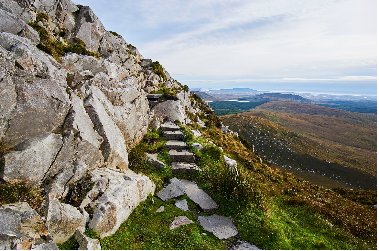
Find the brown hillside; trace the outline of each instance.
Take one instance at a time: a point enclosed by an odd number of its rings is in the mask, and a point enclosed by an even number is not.
[[[372,122],[376,116],[372,115],[349,112],[337,109],[326,108],[308,104],[292,102],[271,102],[260,106],[259,109],[255,109],[245,114],[263,118],[278,124],[292,131],[317,142],[329,151],[328,156],[317,154],[328,160],[343,165],[359,169],[376,176],[377,150],[377,124]],[[308,154],[312,154],[313,148],[303,152]],[[276,110],[278,112],[267,112]]]
[[[296,102],[288,101],[273,101],[260,105],[253,110],[261,110],[280,113],[308,114],[309,115],[321,115],[334,117],[347,118],[356,120],[361,121],[367,123],[373,123],[377,121],[377,117],[376,115],[345,111],[346,110],[337,109],[326,107],[305,103]]]
[[[255,146],[255,152],[261,155],[274,164],[285,167],[295,174],[298,171],[307,172],[306,176],[310,176],[309,180],[321,185],[320,180],[326,180],[330,187],[334,187],[335,183],[327,181],[327,177],[355,188],[359,187],[367,189],[374,189],[376,182],[376,154],[374,150],[370,150],[370,144],[367,145],[367,149],[347,145],[330,140],[327,136],[323,135],[324,131],[334,131],[325,125],[319,128],[311,123],[298,118],[293,118],[289,116],[292,114],[285,114],[265,112],[250,112],[226,116],[221,117],[224,124],[230,126],[230,129],[237,132]],[[355,137],[359,137],[360,128],[357,126]],[[305,116],[313,116],[309,115],[302,114]],[[287,127],[279,124],[285,124]],[[308,131],[312,128],[312,132]],[[289,124],[292,129],[289,129]]]

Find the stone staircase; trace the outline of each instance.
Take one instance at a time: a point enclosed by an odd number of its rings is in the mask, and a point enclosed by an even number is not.
[[[179,126],[172,122],[166,122],[159,127],[162,129],[164,137],[168,140],[165,145],[169,150],[168,154],[172,160],[172,174],[190,174],[197,171],[202,171],[196,164],[196,157],[192,152],[188,151],[188,146],[183,140],[184,135]],[[158,198],[164,201],[169,199],[178,198],[185,194],[198,206],[205,212],[211,212],[220,206],[204,191],[195,182],[188,180],[174,178],[170,180],[170,184],[165,187],[157,193]],[[228,239],[237,235],[238,235],[238,230],[231,219],[227,217],[214,214],[210,216],[198,216],[198,222],[205,230],[210,232],[220,239]],[[173,229],[182,225],[194,223],[185,216],[175,217],[169,229]],[[244,244],[232,246],[232,249],[241,249],[258,250],[260,249],[250,243],[239,241]],[[175,205],[183,210],[188,210],[187,202],[184,200],[180,200],[175,203]],[[160,208],[159,212],[165,209]],[[200,146],[196,145],[196,149]]]

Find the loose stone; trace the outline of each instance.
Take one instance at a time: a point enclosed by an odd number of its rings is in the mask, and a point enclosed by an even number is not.
[[[170,226],[170,230],[172,230],[180,226],[189,224],[193,223],[193,221],[188,219],[186,216],[178,216],[180,217],[175,217],[174,221],[172,222]]]
[[[237,235],[238,231],[236,227],[231,220],[227,217],[221,216],[215,214],[211,216],[200,216],[199,215],[198,220],[200,224],[205,230],[210,232],[214,234],[217,238],[222,239],[228,239]]]
[[[185,199],[178,201],[175,203],[175,206],[182,210],[187,211],[189,210],[188,203],[187,205],[187,200]]]

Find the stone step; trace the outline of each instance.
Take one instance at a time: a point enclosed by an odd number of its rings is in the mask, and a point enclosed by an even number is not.
[[[172,165],[172,173],[175,174],[189,174],[196,171],[203,171],[194,163],[177,162],[173,162]]]
[[[185,150],[180,151],[174,150],[170,150],[168,154],[171,158],[173,163],[174,162],[187,162],[191,163],[195,162],[195,155],[192,153]]]
[[[165,145],[168,149],[183,150],[187,148],[187,146],[186,142],[174,140],[169,140]]]
[[[162,97],[162,94],[149,94],[146,96],[149,101],[151,100],[152,101],[158,101],[159,98]]]
[[[184,134],[182,133],[184,132],[178,131],[163,131],[163,136],[168,140],[180,140],[182,139]]]
[[[174,123],[172,122],[167,122],[163,124],[161,124],[161,127],[162,131],[175,131],[180,129],[180,127]]]
[[[186,180],[180,180],[180,181],[185,187],[185,191],[184,191],[191,200],[200,207],[203,211],[208,212],[214,209],[217,209],[218,207],[217,203],[209,196],[206,192],[199,188],[199,186],[194,182]]]
[[[205,230],[210,232],[214,234],[218,239],[228,239],[237,235],[238,235],[238,231],[237,227],[233,224],[232,220],[227,217],[214,214],[215,215],[209,216],[200,216],[199,215],[198,220],[200,224]]]

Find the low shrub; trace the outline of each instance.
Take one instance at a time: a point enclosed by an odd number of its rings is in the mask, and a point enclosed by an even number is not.
[[[157,61],[156,61],[151,64],[151,65],[153,69],[154,73],[163,78],[164,81],[168,80],[167,79],[167,77],[161,64]]]

